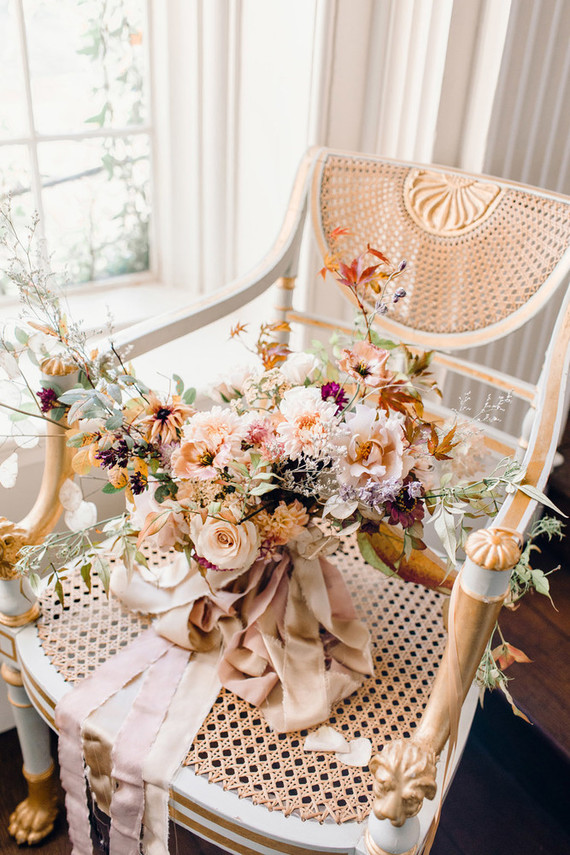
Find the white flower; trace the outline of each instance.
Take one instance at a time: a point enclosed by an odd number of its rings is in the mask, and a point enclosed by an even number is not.
[[[249,520],[238,525],[226,520],[209,517],[204,522],[198,513],[192,517],[190,526],[192,539],[198,556],[202,558],[220,570],[237,570],[246,571],[253,563],[258,555],[260,544],[259,534],[255,525]]]
[[[336,415],[337,405],[333,402],[326,402],[322,400],[320,390],[313,387],[307,387],[297,386],[286,392],[280,405],[280,411],[285,420],[277,425],[277,431],[283,441],[285,452],[292,460],[296,460],[303,453],[309,456],[317,456],[324,447],[337,423]]]
[[[411,467],[412,462],[405,453],[405,445],[402,426],[396,417],[387,417],[383,411],[377,412],[371,408],[359,403],[353,413],[347,413],[345,419],[346,425],[350,433],[345,454],[340,457],[339,481],[363,487],[370,479],[382,481],[390,479],[403,479]]]
[[[280,364],[279,369],[282,375],[293,385],[302,385],[307,379],[312,380],[319,367],[319,360],[312,354],[301,352],[296,353],[291,353],[284,362]]]
[[[156,544],[161,551],[167,551],[176,545],[184,542],[191,529],[182,513],[173,511],[171,500],[167,499],[161,504],[156,501],[152,492],[148,490],[140,494],[133,496],[134,508],[131,512],[131,522],[134,529],[141,531],[145,529],[149,515],[163,514],[164,525],[154,534],[147,535],[144,539]]]
[[[243,396],[245,383],[251,376],[255,374],[255,370],[250,366],[239,366],[225,373],[216,380],[211,394],[214,400],[225,403]]]

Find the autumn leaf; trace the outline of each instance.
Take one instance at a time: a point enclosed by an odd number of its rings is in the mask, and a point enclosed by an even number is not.
[[[503,671],[515,662],[524,663],[529,663],[532,661],[524,652],[507,642],[500,645],[492,651],[492,655],[498,667]]]
[[[167,523],[170,511],[161,511],[157,512],[151,512],[146,516],[144,524],[139,534],[137,541],[137,548],[139,548],[146,538],[158,533]]]
[[[389,259],[381,252],[373,248],[368,243],[367,248],[367,252],[371,254],[377,258],[385,264],[391,267],[392,265]]]
[[[428,450],[436,460],[446,460],[450,459],[450,453],[453,448],[459,444],[459,440],[453,443],[453,439],[458,425],[454,425],[448,433],[440,440],[434,427],[432,427],[430,437],[427,444]]]
[[[234,327],[230,329],[230,337],[235,338],[243,333],[247,330],[248,324],[243,324],[238,322]]]
[[[329,237],[329,242],[336,242],[343,237],[351,234],[351,230],[349,228],[345,228],[337,227],[330,232]]]

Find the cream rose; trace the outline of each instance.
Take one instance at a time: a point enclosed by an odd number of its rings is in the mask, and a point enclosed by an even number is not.
[[[239,524],[235,524],[226,520],[208,517],[204,523],[200,515],[196,514],[191,521],[191,535],[197,555],[216,567],[220,570],[238,570],[245,571],[251,566],[257,557],[260,544],[259,534],[255,525],[250,521]]]

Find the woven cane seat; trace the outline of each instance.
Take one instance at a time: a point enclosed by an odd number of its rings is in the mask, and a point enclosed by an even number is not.
[[[190,748],[185,763],[199,775],[266,808],[312,820],[343,822],[366,819],[371,805],[371,777],[366,769],[338,764],[333,755],[302,751],[306,732],[274,734],[256,708],[223,689]],[[368,737],[375,752],[390,740],[410,736],[422,715],[446,639],[441,623],[442,596],[424,588],[387,578],[364,563],[354,542],[334,559],[342,568],[357,611],[369,627],[372,638],[376,673],[357,692],[337,705],[328,723],[349,738]],[[130,614],[117,601],[108,601],[97,580],[90,595],[77,575],[65,582],[65,605],[63,609],[51,594],[44,596],[38,630],[42,648],[65,680],[75,684],[136,636],[149,622]],[[158,566],[169,558],[148,549],[149,564]]]
[[[524,189],[488,179],[474,179],[431,169],[421,170],[402,164],[333,153],[326,155],[321,172],[316,174],[313,198],[315,231],[324,253],[338,250],[329,237],[335,228],[351,229],[341,244],[343,257],[352,258],[365,250],[368,243],[381,248],[392,261],[408,260],[404,286],[409,297],[394,304],[390,300],[401,281],[397,280],[387,291],[391,319],[412,329],[441,334],[478,330],[503,320],[525,305],[542,287],[568,247],[568,201],[556,201],[528,188]]]

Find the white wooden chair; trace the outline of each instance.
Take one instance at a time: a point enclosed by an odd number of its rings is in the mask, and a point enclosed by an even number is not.
[[[377,648],[377,675],[334,711],[332,723],[349,735],[370,736],[377,754],[369,770],[347,770],[321,755],[304,755],[300,734],[272,735],[249,705],[223,691],[189,751],[187,762],[173,781],[170,810],[175,821],[232,852],[288,853],[365,851],[373,854],[419,852],[438,806],[433,791],[445,789],[462,751],[477,700],[472,680],[508,588],[509,576],[536,503],[521,492],[508,496],[491,528],[473,540],[456,585],[454,630],[447,644],[440,624],[441,594],[384,577],[364,565],[350,548],[343,560],[353,595],[370,625]],[[116,345],[131,344],[134,357],[225,316],[276,283],[278,317],[320,328],[338,329],[342,323],[293,308],[293,294],[305,218],[309,215],[320,252],[330,252],[330,234],[336,227],[349,228],[347,256],[355,255],[369,243],[394,258],[407,257],[407,299],[396,304],[382,324],[386,334],[423,349],[438,349],[436,360],[446,371],[512,394],[528,410],[519,436],[488,428],[489,449],[523,458],[527,483],[544,490],[566,413],[564,392],[570,352],[570,309],[566,295],[537,386],[457,357],[453,352],[501,339],[535,317],[554,295],[570,268],[570,198],[497,179],[327,149],[312,149],[301,164],[283,226],[271,252],[251,273],[187,309],[159,317],[126,331]],[[11,570],[21,544],[40,541],[59,515],[58,488],[69,472],[69,455],[62,432],[50,426],[45,477],[35,508],[19,525],[0,521],[0,644],[2,671],[16,715],[30,795],[12,823],[18,841],[36,842],[49,831],[54,815],[53,767],[47,747],[48,725],[53,726],[54,706],[70,684],[140,632],[141,622],[101,596],[89,597],[74,582],[65,613],[46,598],[38,631],[38,604],[25,598]],[[457,693],[464,701],[460,722],[455,721],[449,698]],[[450,729],[456,749],[446,754]]]

